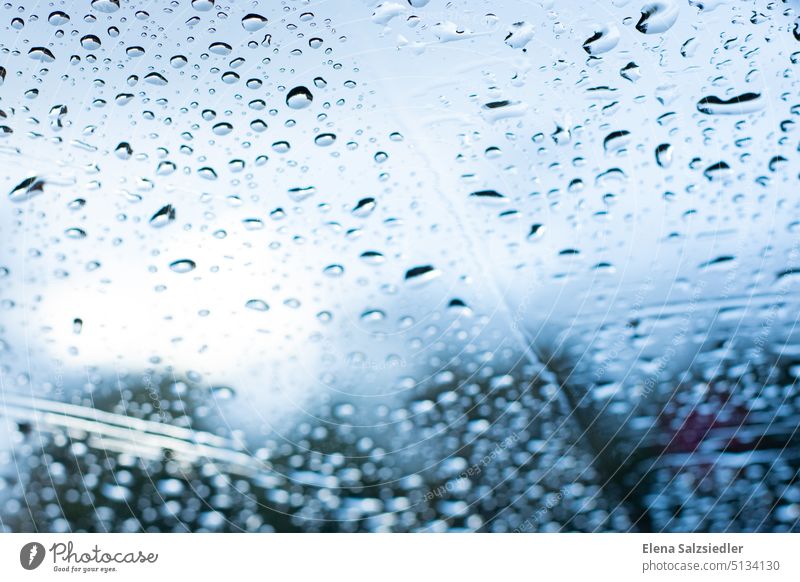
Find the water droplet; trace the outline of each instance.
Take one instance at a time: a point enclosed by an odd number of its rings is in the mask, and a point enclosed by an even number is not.
[[[679,12],[679,7],[677,3],[672,0],[666,1],[658,1],[649,3],[642,7],[640,19],[636,25],[636,29],[643,34],[661,34],[671,28],[677,19]]]
[[[51,63],[56,60],[54,54],[48,49],[44,47],[34,47],[29,50],[28,54],[30,58],[46,63]]]
[[[701,269],[720,268],[730,266],[735,260],[734,256],[727,255],[723,255],[702,263],[698,266]]]
[[[161,208],[150,218],[149,223],[153,228],[160,228],[165,226],[175,220],[176,212],[174,208],[170,203]]]
[[[192,8],[198,11],[204,12],[209,11],[214,8],[215,4],[215,0],[191,0],[191,4]]]
[[[254,32],[259,30],[265,27],[268,22],[267,18],[258,14],[250,13],[243,17],[241,20],[242,25],[245,30],[249,32]]]
[[[594,32],[583,44],[583,49],[589,54],[595,56],[609,51],[616,47],[620,39],[620,34],[618,28],[613,25],[604,25],[596,28]]]
[[[710,165],[704,170],[703,175],[710,181],[721,180],[729,174],[730,166],[724,161],[720,161]]]
[[[196,263],[189,259],[180,259],[172,262],[169,266],[171,270],[177,273],[187,273],[194,270],[196,267]]]
[[[212,386],[210,390],[212,397],[216,400],[229,400],[233,399],[237,395],[233,388],[226,386]]]
[[[334,278],[342,276],[344,273],[344,266],[337,264],[326,266],[323,272],[326,276]]]
[[[440,276],[442,273],[431,265],[423,265],[414,267],[406,271],[404,279],[408,283],[418,285],[428,282]]]
[[[527,239],[530,241],[538,240],[543,236],[544,230],[544,225],[536,223],[531,226]]]
[[[92,0],[91,7],[96,10],[103,13],[114,13],[120,9],[120,4],[119,0]]]
[[[298,110],[310,106],[313,100],[313,96],[309,90],[304,86],[297,86],[289,91],[286,97],[286,103],[290,108]]]
[[[507,45],[513,48],[524,48],[533,37],[535,29],[533,25],[524,21],[520,21],[512,24],[504,40]]]
[[[359,257],[366,263],[372,265],[379,265],[385,263],[386,260],[384,255],[377,251],[364,251]]]
[[[215,124],[212,129],[213,133],[220,136],[226,135],[230,133],[233,129],[232,124],[225,122],[220,122],[222,123]]]
[[[144,81],[150,84],[158,86],[164,86],[168,84],[167,79],[162,75],[156,72],[151,72],[144,77]]]
[[[265,312],[269,310],[269,305],[265,301],[258,299],[250,299],[245,303],[245,307],[252,310],[261,312]]]
[[[355,216],[363,218],[369,216],[373,212],[376,207],[376,203],[374,198],[368,197],[360,200],[352,210],[351,213]]]
[[[316,136],[314,140],[316,145],[322,147],[326,147],[332,145],[336,139],[336,135],[332,133],[323,133]]]
[[[71,20],[68,14],[62,11],[53,11],[48,17],[48,21],[51,25],[56,26],[60,26],[65,24]]]
[[[754,112],[763,108],[764,104],[761,94],[749,92],[738,95],[727,100],[724,100],[716,96],[710,96],[700,99],[697,104],[697,110],[704,114],[713,115],[742,115]]]
[[[375,323],[385,320],[386,316],[384,312],[378,309],[371,309],[363,312],[360,317],[363,322],[368,323]]]
[[[662,143],[657,146],[655,150],[655,155],[656,161],[659,166],[663,168],[668,168],[672,164],[673,154],[673,149],[671,145],[667,143]]]
[[[473,192],[468,197],[485,204],[497,205],[500,204],[504,204],[509,200],[506,196],[494,190],[483,190],[479,191]]]
[[[619,130],[609,133],[604,139],[603,145],[606,152],[616,152],[624,148],[630,141],[630,132],[626,130]]]
[[[65,230],[64,234],[68,238],[75,240],[86,238],[87,234],[84,230],[76,227],[72,227]]]
[[[223,42],[215,42],[209,45],[209,51],[213,53],[218,55],[225,56],[229,55],[232,51],[232,47],[228,44]]]
[[[12,202],[21,202],[26,201],[43,192],[45,183],[44,180],[32,175],[21,182],[8,194]]]
[[[634,82],[641,78],[641,74],[639,66],[635,62],[631,61],[624,66],[620,70],[620,76],[629,81]]]
[[[120,142],[115,149],[115,154],[118,158],[122,160],[126,160],[130,159],[133,153],[132,148],[128,142]]]
[[[316,188],[312,186],[308,186],[306,187],[297,187],[289,189],[288,193],[291,199],[298,202],[304,200],[316,193]]]
[[[101,42],[98,36],[92,35],[86,35],[81,38],[80,42],[84,49],[91,51],[95,50],[101,47]]]

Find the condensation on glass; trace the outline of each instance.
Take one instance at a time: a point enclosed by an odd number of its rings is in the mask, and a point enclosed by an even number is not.
[[[338,2],[56,0],[46,3],[6,2],[0,15],[0,531],[644,531],[797,530],[800,516],[797,378],[800,374],[797,286],[800,279],[798,172],[800,27],[797,2],[680,1],[520,2],[417,0]]]

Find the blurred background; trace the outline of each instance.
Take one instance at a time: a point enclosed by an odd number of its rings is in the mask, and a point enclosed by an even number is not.
[[[6,2],[0,9],[0,182],[0,346],[0,531],[796,531],[800,515],[798,283],[800,279],[799,5],[792,1],[605,0],[590,3],[454,0],[222,2],[214,0]]]

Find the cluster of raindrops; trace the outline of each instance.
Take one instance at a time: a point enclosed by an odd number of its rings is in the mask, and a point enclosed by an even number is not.
[[[63,0],[37,7],[6,3],[0,10],[0,173],[6,185],[0,224],[0,370],[11,386],[2,413],[12,420],[8,447],[0,436],[0,528],[16,531],[462,531],[796,530],[800,513],[796,447],[800,346],[793,324],[800,259],[793,245],[800,228],[800,204],[791,196],[798,179],[797,12],[786,3],[646,2],[491,4],[378,1],[369,6],[193,0],[161,3]],[[47,410],[46,428],[31,421]]]

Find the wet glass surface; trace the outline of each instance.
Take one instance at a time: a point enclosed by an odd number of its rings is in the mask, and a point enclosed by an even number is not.
[[[28,531],[795,531],[800,517],[798,282],[800,278],[799,142],[800,7],[795,1],[505,2],[417,0],[336,2],[56,0],[49,3],[8,2],[0,15],[0,530]]]

